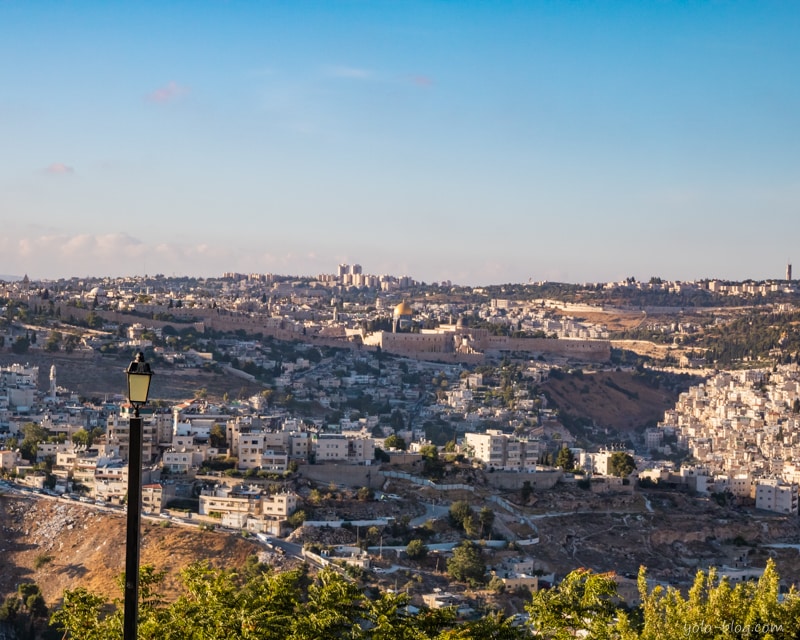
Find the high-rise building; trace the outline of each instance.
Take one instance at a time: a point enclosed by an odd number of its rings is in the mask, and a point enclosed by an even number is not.
[[[350,273],[353,275],[357,275],[362,274],[362,268],[360,264],[354,264],[350,266]]]
[[[786,272],[786,280],[791,282],[792,278],[792,267],[791,263],[787,263]]]
[[[337,274],[340,278],[347,274],[349,269],[349,265],[345,264],[339,264]]]

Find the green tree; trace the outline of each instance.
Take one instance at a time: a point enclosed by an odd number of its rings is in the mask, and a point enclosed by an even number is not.
[[[420,452],[423,462],[423,467],[422,474],[426,477],[437,479],[441,478],[444,473],[444,462],[440,456],[436,445],[430,444],[421,447]]]
[[[794,587],[787,595],[779,596],[779,579],[773,559],[768,559],[764,572],[757,582],[741,582],[732,587],[727,578],[719,577],[713,568],[707,572],[699,571],[686,598],[675,588],[657,586],[648,591],[645,568],[640,569],[639,584],[643,622],[640,634],[640,640],[659,640],[666,637],[719,638],[795,638],[800,635],[800,599]]]
[[[530,498],[533,493],[533,489],[529,480],[525,480],[521,488],[520,493],[521,499],[523,504],[527,504]]]
[[[309,588],[303,614],[292,619],[290,638],[298,640],[309,638],[356,638],[362,636],[354,633],[355,622],[364,616],[364,599],[358,585],[348,581],[330,568],[325,568],[318,574],[317,579]]]
[[[381,537],[381,530],[376,526],[370,526],[366,532],[366,539],[368,544],[372,545],[379,544]]]
[[[533,594],[531,602],[525,607],[530,616],[530,624],[536,636],[556,640],[572,640],[576,637],[586,637],[599,640],[621,637],[631,637],[627,617],[616,607],[617,587],[612,574],[598,574],[586,569],[579,569],[570,573],[555,587],[538,591]],[[662,636],[678,638],[682,636]]]
[[[463,524],[466,519],[471,516],[472,512],[470,505],[466,500],[458,500],[451,503],[449,510],[449,515],[452,525],[456,527],[463,527]]]
[[[121,635],[111,635],[107,619],[100,617],[106,604],[105,599],[89,591],[83,587],[64,591],[61,607],[55,610],[50,619],[51,625],[64,632],[64,637],[79,640],[110,640]]]
[[[225,446],[226,442],[226,436],[224,428],[219,423],[215,423],[211,428],[209,434],[209,442],[212,447],[217,448],[221,448]]]
[[[471,538],[482,537],[482,533],[481,524],[477,514],[472,512],[463,520],[462,524],[465,535]]]
[[[287,524],[294,528],[301,526],[308,516],[304,510],[298,509],[292,514],[287,518]]]
[[[406,548],[406,555],[413,560],[423,560],[428,556],[429,549],[421,539],[414,539],[409,542]]]
[[[49,335],[44,345],[44,349],[49,352],[55,352],[59,351],[61,342],[64,336],[58,331],[52,331]]]
[[[447,560],[447,570],[450,576],[456,580],[466,582],[472,586],[476,586],[485,583],[486,567],[481,548],[477,545],[469,540],[465,540],[453,549],[453,556]]]
[[[91,443],[91,437],[89,432],[82,428],[72,434],[72,442],[77,445],[88,447]]]
[[[19,446],[21,455],[26,459],[32,462],[37,458],[37,448],[39,443],[47,441],[49,434],[47,430],[37,423],[30,422],[25,424],[22,428],[23,439]]]
[[[556,465],[566,471],[572,470],[575,466],[575,461],[573,453],[568,447],[565,446],[560,449],[556,459]]]
[[[439,456],[438,448],[432,444],[428,444],[421,447],[419,451],[421,456],[425,459],[438,460]]]
[[[7,622],[11,623],[15,622],[21,606],[19,598],[14,595],[8,595],[0,608],[0,622]]]
[[[612,454],[609,460],[609,470],[613,476],[624,478],[626,477],[635,470],[636,466],[633,457],[629,454],[623,451],[619,451]]]
[[[362,628],[369,628],[368,632],[353,634],[364,638],[370,638],[374,640],[424,640],[427,636],[421,634],[418,628],[416,617],[408,612],[408,607],[411,598],[405,593],[390,593],[382,592],[377,598],[366,600],[364,616],[366,623]]]
[[[480,525],[480,534],[482,538],[491,535],[492,530],[495,519],[495,513],[487,507],[483,507],[478,514],[478,518]]]
[[[101,440],[101,439],[105,434],[105,430],[101,427],[94,427],[90,432],[90,444],[96,443]]]
[[[384,444],[385,448],[390,449],[406,450],[407,445],[404,439],[400,437],[395,434],[392,434],[385,439]]]
[[[189,638],[202,638],[206,640],[247,640],[261,638],[270,640],[289,637],[287,630],[291,627],[298,600],[299,571],[291,571],[273,575],[259,572],[249,579],[242,578],[232,571],[212,568],[207,562],[191,564],[181,574],[185,592],[174,604],[160,611],[157,619],[160,623],[160,635],[153,635],[152,639],[181,640]]]

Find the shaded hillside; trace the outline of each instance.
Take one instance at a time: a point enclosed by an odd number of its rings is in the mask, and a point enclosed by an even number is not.
[[[56,366],[56,376],[58,385],[76,393],[81,397],[102,399],[126,392],[126,380],[124,372],[131,360],[121,356],[101,356],[97,354],[68,353],[61,352],[53,354],[36,352],[20,355],[4,352],[0,354],[0,367],[17,363],[39,366],[39,388],[44,391],[48,389],[51,364]],[[196,391],[206,389],[209,399],[220,399],[226,393],[232,398],[245,398],[255,394],[264,388],[261,384],[250,382],[232,375],[203,369],[182,369],[166,364],[154,365],[155,375],[152,383],[151,394],[152,399],[181,400],[194,397]]]
[[[679,391],[675,386],[659,383],[652,377],[624,371],[608,371],[592,373],[563,374],[552,377],[541,387],[550,402],[560,409],[561,413],[573,418],[584,418],[594,422],[597,426],[614,428],[620,431],[628,431],[663,420],[664,411],[674,407]]]

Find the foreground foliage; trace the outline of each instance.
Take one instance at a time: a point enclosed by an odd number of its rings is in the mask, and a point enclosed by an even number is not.
[[[165,575],[148,566],[141,569],[139,638],[145,640],[319,640],[335,638],[358,640],[430,640],[547,638],[555,640],[579,638],[632,640],[691,639],[752,639],[777,640],[800,637],[800,598],[794,590],[779,596],[779,577],[771,560],[760,580],[732,585],[713,571],[699,572],[686,598],[676,589],[657,586],[649,590],[644,568],[639,574],[640,607],[629,611],[620,603],[614,576],[581,569],[572,572],[557,587],[536,592],[526,607],[530,619],[523,625],[498,612],[486,612],[476,620],[460,621],[452,609],[409,611],[408,595],[382,592],[369,598],[359,586],[329,568],[312,579],[304,570],[276,573],[256,563],[248,563],[240,573],[212,568],[208,563],[193,564],[182,572],[184,590],[175,602],[165,603],[156,591]],[[51,623],[66,638],[77,640],[116,640],[122,638],[122,604],[109,614],[104,600],[82,588],[65,591],[62,606],[52,614]]]

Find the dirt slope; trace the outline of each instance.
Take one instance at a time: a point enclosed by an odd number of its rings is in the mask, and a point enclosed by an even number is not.
[[[560,409],[574,416],[592,418],[599,427],[611,427],[620,431],[628,431],[649,423],[663,419],[664,411],[674,407],[678,394],[674,391],[662,388],[655,389],[627,372],[598,372],[585,374],[581,377],[567,375],[561,379],[551,378],[543,385],[543,390]]]
[[[0,599],[14,590],[20,582],[35,582],[41,589],[49,606],[58,601],[64,590],[82,586],[113,599],[122,595],[116,584],[116,577],[124,571],[125,555],[126,520],[123,514],[108,514],[77,502],[30,496],[0,495]],[[240,567],[248,556],[263,550],[259,545],[240,536],[200,530],[175,524],[166,527],[161,523],[144,520],[143,524],[140,562],[169,572],[164,587],[167,595],[176,593],[179,571],[195,560],[209,559],[215,567]]]

